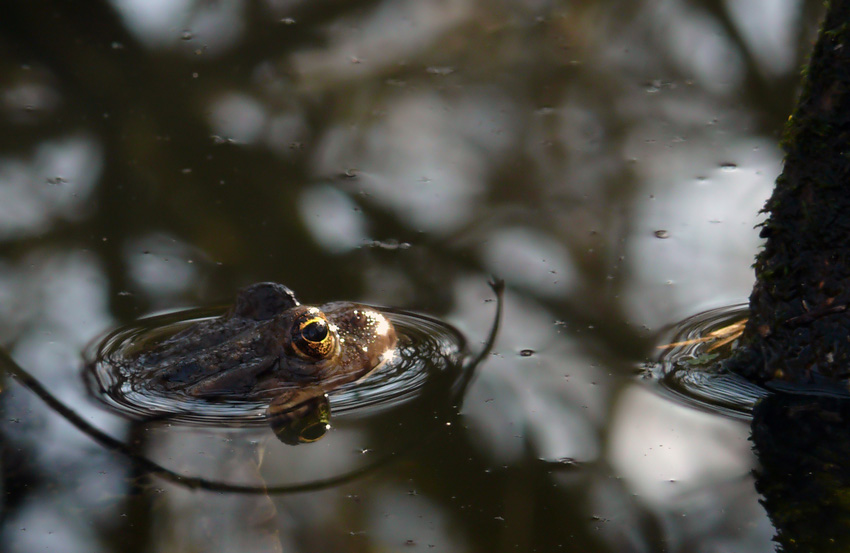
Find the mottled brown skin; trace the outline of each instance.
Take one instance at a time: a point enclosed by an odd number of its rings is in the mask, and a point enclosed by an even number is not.
[[[283,409],[324,393],[346,383],[360,379],[391,358],[396,344],[396,335],[391,323],[376,309],[349,302],[336,302],[314,307],[300,305],[288,287],[273,283],[259,283],[240,290],[233,307],[222,317],[197,323],[135,357],[130,373],[142,386],[167,393],[182,393],[196,397],[248,399],[264,397],[273,399],[277,409]]]

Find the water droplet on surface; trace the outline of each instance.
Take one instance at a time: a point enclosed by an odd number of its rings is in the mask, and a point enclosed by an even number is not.
[[[535,351],[531,349],[524,349],[519,352],[520,357],[530,357],[535,354]]]
[[[411,244],[407,242],[401,242],[395,239],[388,239],[386,240],[376,240],[368,241],[366,244],[367,247],[389,250],[403,250],[411,248]]]
[[[289,17],[285,17],[280,20],[280,24],[281,23],[285,25],[292,25],[296,23],[296,19]]]
[[[190,40],[194,38],[194,34],[191,31],[187,30],[183,30],[180,35],[180,39],[186,41]]]
[[[445,76],[451,74],[456,70],[452,67],[447,66],[443,67],[432,66],[427,68],[426,71],[427,73],[440,76]]]
[[[738,169],[738,168],[737,164],[728,162],[720,165],[720,169],[725,172],[732,172]]]
[[[675,87],[675,83],[659,79],[656,79],[644,84],[644,90],[648,93],[656,93],[664,89],[671,89]]]
[[[670,237],[669,231],[661,229],[654,232],[654,236],[660,239],[666,239]]]

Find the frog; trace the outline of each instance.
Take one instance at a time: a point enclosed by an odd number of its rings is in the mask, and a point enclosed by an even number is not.
[[[186,328],[152,345],[143,345],[128,361],[127,373],[135,386],[153,391],[165,397],[177,394],[208,401],[270,398],[269,413],[281,417],[293,409],[344,384],[359,380],[392,360],[398,338],[392,323],[379,309],[353,302],[339,301],[317,306],[302,305],[289,287],[273,282],[260,282],[239,290],[231,307],[221,316],[192,323]]]

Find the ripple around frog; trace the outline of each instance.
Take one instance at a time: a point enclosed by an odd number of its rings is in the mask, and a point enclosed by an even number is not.
[[[712,342],[708,334],[745,319],[747,315],[747,305],[741,304],[707,311],[691,317],[672,327],[663,338],[663,351],[656,361],[646,365],[647,372],[658,381],[667,394],[689,405],[736,419],[750,419],[754,404],[769,393],[767,389],[750,382],[739,375],[722,370],[718,363],[729,356],[736,346],[736,340],[712,350]]]
[[[145,318],[112,332],[87,350],[85,376],[90,389],[95,396],[113,409],[131,418],[141,420],[162,419],[172,423],[201,426],[258,426],[267,424],[265,410],[271,398],[256,398],[209,400],[182,393],[157,391],[134,379],[126,362],[138,351],[164,339],[196,322],[223,315],[223,310],[196,309]],[[436,319],[399,310],[381,308],[395,326],[398,338],[395,359],[361,380],[343,385],[328,394],[334,419],[372,414],[407,402],[417,397],[433,376],[455,373],[458,380],[462,377],[462,364],[466,356],[466,342],[461,333],[453,327]]]

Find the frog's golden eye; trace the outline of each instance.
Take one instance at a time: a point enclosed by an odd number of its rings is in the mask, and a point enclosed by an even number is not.
[[[330,326],[326,318],[320,313],[306,313],[297,318],[292,328],[292,344],[296,352],[301,356],[307,359],[319,360],[330,356],[334,350],[335,344],[334,336],[330,330]]]

